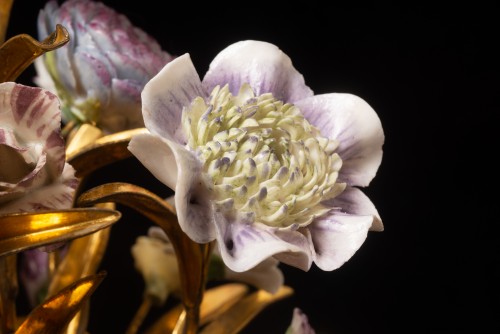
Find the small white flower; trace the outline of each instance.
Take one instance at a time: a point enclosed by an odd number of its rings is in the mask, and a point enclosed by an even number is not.
[[[146,294],[154,297],[157,304],[162,305],[171,293],[177,294],[180,290],[180,284],[177,260],[172,246],[164,241],[156,228],[151,228],[147,236],[139,236],[136,241],[131,250],[133,256],[135,261],[135,267],[142,275],[144,279],[146,287]]]

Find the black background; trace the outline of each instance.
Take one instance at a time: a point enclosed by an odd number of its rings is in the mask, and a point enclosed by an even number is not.
[[[295,66],[315,93],[348,92],[362,97],[377,111],[385,131],[384,157],[377,176],[365,191],[376,205],[385,225],[384,233],[370,232],[366,241],[354,257],[338,270],[323,273],[314,266],[308,273],[284,265],[285,283],[295,289],[294,295],[267,308],[243,332],[283,333],[291,320],[293,306],[301,307],[318,333],[352,334],[358,333],[496,333],[500,331],[500,288],[498,194],[498,104],[499,91],[497,10],[482,4],[443,6],[416,4],[406,6],[326,4],[317,1],[272,3],[252,1],[234,2],[141,1],[129,2],[106,0],[106,4],[127,15],[133,23],[157,39],[165,51],[178,56],[188,51],[201,77],[215,55],[228,45],[239,40],[254,39],[274,43],[290,56]],[[93,296],[89,330],[90,334],[123,333],[142,297],[142,280],[133,267],[130,249],[137,234],[144,234],[149,224],[144,218],[126,207],[120,208],[124,216],[114,227],[108,251],[101,268],[109,274]],[[46,1],[15,0],[7,37],[26,32],[36,38],[36,15]],[[164,190],[132,159],[104,169],[94,180],[95,184],[117,180],[137,183],[139,172],[145,185],[160,193]],[[34,72],[30,67],[17,81],[30,84]]]

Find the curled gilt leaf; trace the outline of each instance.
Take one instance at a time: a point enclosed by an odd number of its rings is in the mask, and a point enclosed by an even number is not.
[[[58,24],[54,32],[41,42],[38,41],[26,34],[15,35],[0,46],[0,82],[13,81],[38,57],[49,51],[54,50],[68,43],[70,39],[69,34],[65,27]]]
[[[186,327],[185,333],[197,333],[199,322],[199,309],[205,287],[205,283],[212,244],[200,244],[193,241],[183,232],[178,223],[174,208],[170,206],[167,202],[144,188],[129,183],[107,183],[84,192],[77,200],[77,206],[89,206],[101,203],[112,202],[122,204],[136,210],[161,227],[165,232],[171,241],[178,258],[179,271],[181,280],[182,300],[186,313],[185,323]]]
[[[63,333],[67,325],[78,311],[79,311],[86,300],[88,300],[93,293],[104,278],[107,273],[101,272],[95,275],[85,277],[68,286],[52,297],[48,299],[34,309],[20,326],[15,333],[18,334],[56,334]]]

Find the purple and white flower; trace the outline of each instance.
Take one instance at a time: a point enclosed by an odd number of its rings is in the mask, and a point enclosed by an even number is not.
[[[168,62],[174,58],[162,49],[157,41],[132,24],[126,16],[118,13],[101,2],[89,0],[67,0],[59,7],[56,0],[50,0],[40,12],[38,18],[38,33],[40,38],[46,38],[58,23],[68,30],[70,41],[67,45],[36,59],[35,66],[37,71],[36,84],[57,93],[63,105],[63,122],[92,123],[107,133],[111,133],[144,126],[141,111],[140,95],[144,85],[152,77]]]
[[[60,210],[72,208],[74,194],[78,183],[73,167],[65,161],[65,143],[61,135],[61,113],[59,101],[54,94],[41,88],[25,86],[11,82],[0,83],[0,214],[24,212],[34,212],[42,210]],[[28,250],[21,253],[22,257],[20,277],[26,292],[30,305],[34,307],[43,299],[48,284],[47,247]]]
[[[72,206],[74,193],[79,181],[74,175],[74,168],[65,161],[65,143],[61,135],[61,114],[59,101],[55,95],[48,91],[37,87],[31,87],[11,82],[0,83],[0,214],[22,212],[32,212],[42,210],[68,209]]]
[[[150,133],[136,136],[130,142],[129,149],[156,178],[175,191],[175,207],[181,228],[194,242],[204,243],[216,240],[224,262],[232,271],[246,271],[270,257],[303,270],[309,270],[313,262],[322,270],[333,270],[341,266],[361,247],[369,230],[383,231],[383,224],[375,206],[359,188],[367,186],[374,177],[381,162],[384,133],[378,116],[368,103],[355,95],[335,93],[317,95],[306,85],[303,77],[293,66],[290,58],[275,45],[265,42],[248,40],[232,44],[217,55],[201,81],[188,53],[180,56],[168,64],[146,84],[142,93],[142,108],[145,124]]]

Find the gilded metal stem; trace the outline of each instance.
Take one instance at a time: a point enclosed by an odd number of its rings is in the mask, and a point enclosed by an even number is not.
[[[148,294],[144,295],[143,300],[139,308],[136,312],[128,328],[127,329],[126,334],[135,334],[139,331],[138,330],[142,324],[152,306],[153,302],[152,296]]]
[[[0,334],[9,334],[14,332],[17,324],[16,307],[16,299],[18,291],[17,266],[17,254],[13,254],[9,255],[0,256],[0,272],[2,276],[0,280]]]
[[[60,252],[59,249],[58,249],[48,252],[48,272],[49,282],[54,276],[56,271],[59,264],[61,260]]]
[[[65,288],[55,295],[45,301],[34,309],[19,327],[14,334],[47,334],[62,333],[68,325],[70,321],[81,309],[105,277],[106,272],[101,272],[95,275],[88,276],[78,280]]]
[[[89,190],[81,195],[76,202],[81,206],[89,206],[97,203],[114,202],[126,205],[138,211],[161,227],[165,232],[172,244],[178,260],[179,272],[181,284],[181,297],[186,313],[186,324],[184,330],[184,334],[194,334],[198,332],[200,316],[200,306],[205,288],[209,259],[212,243],[199,244],[190,239],[182,230],[177,220],[174,209],[167,202],[145,189],[135,185],[124,183],[108,183]]]
[[[8,25],[10,18],[11,9],[13,4],[13,0],[0,0],[0,44],[1,44],[5,41],[6,33]]]
[[[205,325],[222,315],[234,306],[240,300],[246,295],[249,290],[247,285],[239,283],[229,283],[211,288],[204,292],[202,302],[200,306],[200,326]],[[181,304],[167,311],[163,316],[162,316],[149,328],[143,333],[148,334],[160,334],[165,333],[180,334],[184,328],[185,314],[184,308]]]

